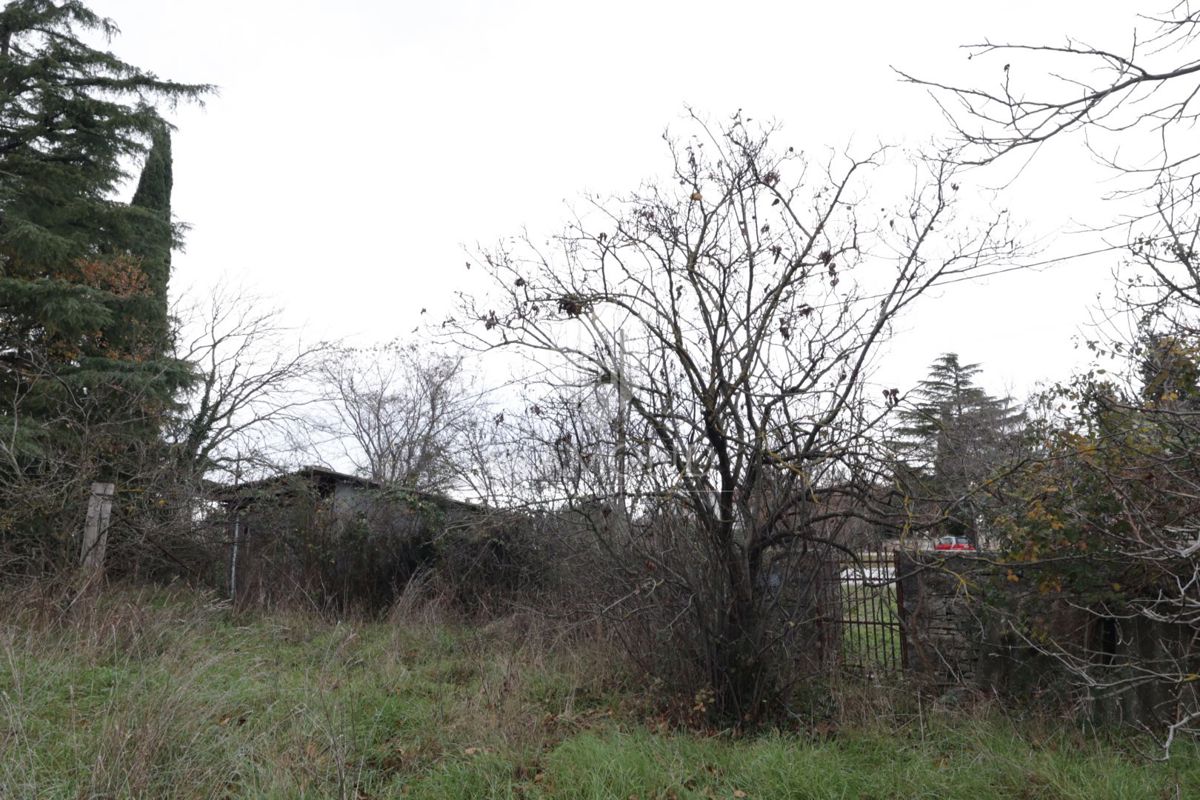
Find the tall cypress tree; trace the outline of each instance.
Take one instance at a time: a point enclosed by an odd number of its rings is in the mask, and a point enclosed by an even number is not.
[[[88,480],[121,475],[131,451],[155,442],[162,417],[191,370],[168,357],[166,294],[171,249],[169,137],[154,103],[200,98],[211,87],[164,80],[84,41],[89,36],[113,37],[118,29],[78,0],[11,0],[0,11],[0,431],[0,489],[47,484],[35,480],[68,463]],[[147,157],[134,205],[120,202],[115,195],[127,178],[126,165]],[[28,518],[18,524],[0,517],[0,528],[36,528]]]
[[[146,345],[157,349],[160,354],[165,354],[170,347],[168,317],[168,288],[174,232],[171,215],[171,195],[173,183],[170,133],[166,125],[162,123],[152,134],[152,144],[144,164],[136,191],[131,202],[132,210],[140,214],[136,241],[132,247],[140,258],[146,285],[140,311],[145,327]]]

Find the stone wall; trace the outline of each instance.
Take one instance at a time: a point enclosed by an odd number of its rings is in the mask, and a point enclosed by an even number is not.
[[[987,691],[1033,693],[1056,692],[1062,688],[1064,678],[1055,658],[1044,653],[1040,643],[1053,641],[1071,648],[1091,648],[1096,618],[1062,594],[1045,592],[1036,566],[1024,565],[1016,572],[984,555],[939,555],[932,553],[901,553],[898,559],[898,601],[906,666],[913,677],[939,685],[971,687]]]
[[[897,595],[905,669],[917,682],[942,688],[962,687],[1039,704],[1068,701],[1098,721],[1155,724],[1175,718],[1181,705],[1197,704],[1195,688],[1182,681],[1144,679],[1143,667],[1186,674],[1200,669],[1194,630],[1190,626],[1148,620],[1139,616],[1111,610],[1105,615],[1068,591],[1046,589],[1051,574],[1037,564],[1004,565],[985,555],[940,555],[925,552],[898,554]],[[1089,687],[1078,672],[1066,667],[1086,663],[1093,665],[1087,673],[1095,682]]]
[[[977,623],[968,592],[960,576],[969,566],[961,557],[937,558],[915,553],[902,553],[898,555],[897,600],[901,626],[903,660],[907,671],[933,683],[952,685],[969,683],[975,679],[975,647]]]

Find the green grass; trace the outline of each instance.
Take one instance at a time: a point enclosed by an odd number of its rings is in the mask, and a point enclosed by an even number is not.
[[[109,592],[97,601],[79,601],[63,616],[58,600],[7,596],[0,607],[0,797],[9,798],[736,798],[1149,798],[1200,797],[1200,751],[1188,742],[1165,764],[1147,762],[1121,741],[1102,742],[1064,726],[978,714],[899,714],[858,725],[827,719],[820,738],[796,731],[741,739],[673,731],[648,720],[638,681],[611,667],[612,657],[594,645],[565,646],[550,633],[517,618],[474,628],[415,612],[386,622],[338,624],[301,613],[239,616],[187,594]]]

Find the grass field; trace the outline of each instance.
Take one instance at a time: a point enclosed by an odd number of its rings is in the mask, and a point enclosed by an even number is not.
[[[306,614],[235,615],[192,594],[109,591],[100,601],[81,600],[63,615],[62,603],[9,596],[0,605],[0,792],[3,798],[745,798],[1130,798],[1200,798],[1200,752],[1189,743],[1166,764],[1149,762],[1132,751],[1137,742],[1103,742],[1067,727],[987,713],[931,710],[902,714],[889,704],[878,722],[840,706],[810,734],[797,730],[745,738],[675,731],[653,721],[642,682],[609,667],[610,655],[594,647],[557,641],[543,630],[514,618],[482,626],[455,625],[429,612],[411,611],[385,622],[338,624]]]

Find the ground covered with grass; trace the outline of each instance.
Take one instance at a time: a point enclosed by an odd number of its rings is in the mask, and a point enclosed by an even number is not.
[[[1151,743],[1096,736],[1060,723],[976,711],[924,709],[913,715],[882,699],[878,720],[831,700],[826,716],[790,730],[740,738],[717,732],[683,731],[656,721],[645,682],[612,666],[612,654],[576,635],[570,639],[520,616],[475,626],[449,620],[427,608],[403,611],[381,621],[337,622],[306,613],[240,613],[186,592],[109,590],[79,599],[30,593],[0,597],[0,793],[3,798],[631,798],[1177,798],[1200,797],[1200,750],[1188,742],[1166,763],[1153,763],[1137,752]]]

